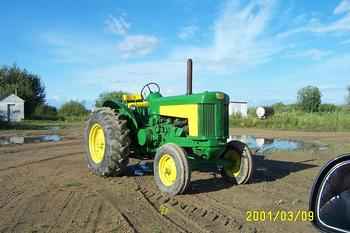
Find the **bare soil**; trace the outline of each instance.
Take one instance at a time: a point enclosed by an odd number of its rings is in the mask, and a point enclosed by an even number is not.
[[[290,138],[309,141],[316,141],[329,145],[329,150],[310,150],[290,152],[275,152],[267,156],[255,155],[256,169],[253,180],[250,184],[239,186],[231,186],[214,174],[193,172],[191,190],[182,196],[169,197],[157,191],[152,175],[102,178],[93,175],[88,171],[84,157],[81,128],[73,128],[59,131],[64,138],[62,142],[39,143],[19,145],[0,146],[0,232],[138,232],[142,233],[173,232],[317,232],[309,222],[295,222],[269,221],[252,223],[246,221],[247,211],[254,210],[276,211],[281,210],[292,211],[307,210],[309,194],[314,178],[324,163],[339,154],[350,152],[350,133],[319,133],[248,129],[231,129],[231,134],[244,134],[268,137]],[[48,133],[41,131],[28,133],[36,135]],[[0,136],[9,133],[1,131]],[[132,159],[132,163],[139,162]]]

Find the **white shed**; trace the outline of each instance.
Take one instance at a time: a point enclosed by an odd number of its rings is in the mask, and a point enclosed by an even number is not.
[[[0,99],[0,118],[5,121],[14,122],[18,122],[24,119],[24,100],[14,94],[12,94],[4,98]]]
[[[247,117],[248,115],[248,102],[244,101],[231,101],[229,105],[229,113],[230,115],[235,114],[233,115],[238,115],[238,114],[243,117]]]

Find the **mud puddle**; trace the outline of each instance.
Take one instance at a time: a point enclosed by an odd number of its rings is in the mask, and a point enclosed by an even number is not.
[[[253,150],[260,153],[265,154],[271,153],[275,151],[287,151],[308,150],[327,150],[329,146],[315,143],[307,143],[301,140],[296,140],[277,138],[269,138],[257,137],[250,135],[241,135],[237,136],[233,135],[234,136],[230,136],[229,140],[236,140],[241,141],[245,143]]]
[[[58,135],[54,134],[52,135],[33,136],[12,136],[0,137],[0,145],[20,144],[25,144],[43,142],[57,142],[62,140],[62,137]]]

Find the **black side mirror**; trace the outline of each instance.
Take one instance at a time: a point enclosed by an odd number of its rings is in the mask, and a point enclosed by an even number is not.
[[[310,199],[310,211],[313,211],[314,215],[313,225],[323,232],[336,233],[350,232],[350,154],[346,154],[338,157],[335,159],[328,162],[321,170],[312,187]]]

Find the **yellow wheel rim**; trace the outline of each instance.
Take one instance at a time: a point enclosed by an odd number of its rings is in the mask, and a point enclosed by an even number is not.
[[[241,159],[241,155],[237,152],[233,150],[230,150],[225,153],[224,158],[230,161],[231,163],[228,165],[224,166],[224,170],[227,175],[231,177],[236,177],[240,175]]]
[[[168,154],[163,154],[159,161],[159,175],[160,179],[165,186],[170,186],[174,184],[176,180],[176,174],[177,176],[175,160]]]
[[[103,129],[101,125],[97,123],[91,127],[89,134],[89,148],[91,159],[92,159],[94,163],[98,164],[99,163],[103,160],[105,151],[105,138]]]

